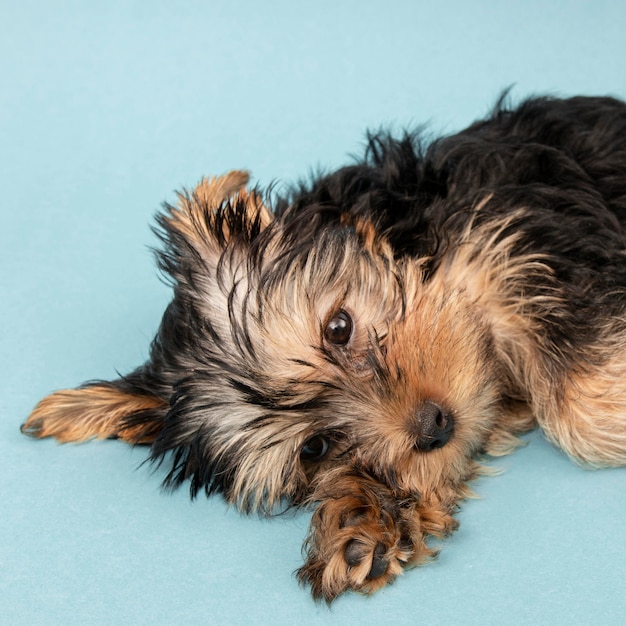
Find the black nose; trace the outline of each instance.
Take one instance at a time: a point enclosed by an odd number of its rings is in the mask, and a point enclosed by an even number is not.
[[[426,452],[441,448],[447,444],[451,437],[454,427],[454,421],[452,415],[437,404],[431,401],[427,401],[417,410],[411,429],[415,436],[415,446],[419,451]]]

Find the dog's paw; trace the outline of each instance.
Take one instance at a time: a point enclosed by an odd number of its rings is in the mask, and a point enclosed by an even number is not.
[[[425,546],[415,501],[399,501],[392,497],[386,488],[373,482],[364,485],[361,480],[344,496],[334,495],[320,503],[313,516],[311,532],[307,540],[307,561],[298,573],[299,580],[310,585],[314,597],[330,602],[347,589],[370,594],[390,582],[403,571],[405,566],[418,564],[432,557],[435,553]]]

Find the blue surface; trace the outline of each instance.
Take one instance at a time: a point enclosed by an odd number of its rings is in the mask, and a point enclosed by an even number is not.
[[[169,294],[157,277],[148,247],[156,243],[147,226],[162,200],[172,200],[174,189],[235,167],[251,169],[257,182],[292,181],[318,166],[337,166],[360,147],[365,128],[431,121],[434,130],[456,130],[487,111],[502,88],[513,84],[516,97],[538,92],[626,95],[626,4],[606,1],[509,2],[325,1],[85,2],[0,2],[0,80],[0,290],[0,460],[0,623],[5,624],[578,624],[625,624],[626,604],[626,469],[588,472],[575,467],[534,433],[527,447],[493,464],[504,474],[475,483],[481,498],[464,504],[460,527],[433,565],[410,572],[372,598],[344,595],[330,609],[314,603],[291,575],[301,562],[300,547],[308,526],[308,513],[271,520],[243,518],[217,498],[190,503],[184,489],[170,496],[159,492],[159,475],[139,466],[146,453],[112,441],[62,447],[52,442],[34,442],[20,435],[17,428],[39,398],[57,388],[129,370],[143,360]]]

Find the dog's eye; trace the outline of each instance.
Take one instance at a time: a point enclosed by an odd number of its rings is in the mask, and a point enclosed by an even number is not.
[[[317,435],[312,437],[304,443],[300,453],[300,458],[309,461],[315,461],[320,460],[328,453],[330,446],[329,438],[319,435]]]
[[[328,321],[324,333],[324,337],[329,343],[342,346],[347,344],[351,337],[353,329],[353,323],[351,317],[345,311],[341,310]]]

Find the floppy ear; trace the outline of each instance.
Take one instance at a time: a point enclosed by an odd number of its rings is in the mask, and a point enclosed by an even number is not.
[[[119,438],[131,444],[152,443],[161,429],[169,405],[165,400],[134,385],[132,380],[141,378],[136,372],[127,378],[111,382],[99,382],[91,383],[79,388],[57,391],[40,401],[21,428],[22,433],[35,438],[53,437],[62,442],[81,442],[93,438]]]

